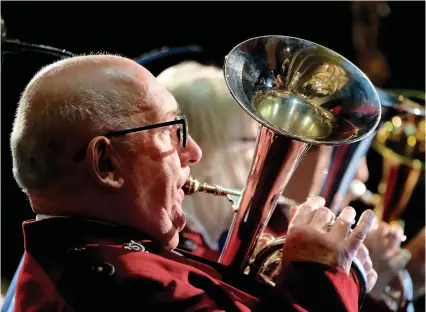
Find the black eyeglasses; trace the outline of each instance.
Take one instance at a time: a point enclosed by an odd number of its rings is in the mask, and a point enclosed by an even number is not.
[[[148,130],[167,126],[180,125],[176,132],[178,141],[184,147],[188,146],[187,145],[188,129],[188,125],[186,116],[177,116],[174,120],[166,122],[154,124],[146,126],[127,129],[114,131],[109,132],[103,135],[108,138],[112,138],[136,132]],[[84,147],[77,152],[73,158],[73,160],[77,162],[81,161],[85,158],[87,146],[86,144]]]

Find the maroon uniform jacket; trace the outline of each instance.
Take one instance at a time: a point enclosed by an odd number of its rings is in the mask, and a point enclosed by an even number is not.
[[[341,270],[316,263],[304,262],[295,262],[285,268],[284,277],[276,287],[251,295],[239,289],[250,285],[244,282],[245,276],[234,276],[234,280],[240,280],[240,287],[236,288],[226,283],[226,273],[198,261],[183,252],[160,250],[156,244],[145,235],[134,230],[94,221],[72,218],[52,218],[39,221],[26,221],[23,225],[25,245],[25,258],[18,282],[15,303],[15,311],[157,311],[319,311],[358,311],[358,287],[354,280]],[[251,290],[262,289],[260,285]]]

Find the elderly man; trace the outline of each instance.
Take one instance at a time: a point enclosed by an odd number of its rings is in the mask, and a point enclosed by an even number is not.
[[[356,213],[351,207],[345,208],[329,229],[334,214],[324,207],[324,200],[316,197],[291,210],[291,223],[283,254],[283,265],[277,285],[267,296],[256,298],[225,283],[216,270],[174,250],[185,221],[181,206],[184,196],[182,187],[189,175],[189,166],[199,161],[202,151],[189,135],[185,117],[179,115],[179,108],[175,100],[146,69],[125,58],[108,55],[93,55],[65,59],[44,68],[29,82],[20,100],[11,137],[14,176],[21,187],[28,195],[37,219],[24,222],[25,258],[17,287],[16,311],[134,311],[138,310],[211,311],[266,311],[278,309],[288,311],[358,311],[359,284],[350,267],[355,254],[361,260],[369,278],[368,289],[375,284],[376,274],[362,244],[374,217],[371,211],[364,212],[354,230],[348,235]]]

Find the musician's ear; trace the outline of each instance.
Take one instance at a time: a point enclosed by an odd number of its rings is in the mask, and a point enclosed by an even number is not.
[[[88,146],[86,161],[90,169],[91,176],[101,185],[113,190],[118,190],[124,185],[124,179],[118,155],[114,149],[110,141],[105,137],[99,136],[92,139]]]

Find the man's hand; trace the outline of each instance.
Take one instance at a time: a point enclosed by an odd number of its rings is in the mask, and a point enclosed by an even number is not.
[[[364,242],[369,252],[373,267],[378,274],[378,279],[373,289],[369,294],[375,298],[380,299],[386,288],[392,280],[406,265],[410,259],[411,256],[409,252],[400,248],[401,243],[404,232],[402,227],[396,224],[392,226],[385,222],[381,222],[373,225]]]
[[[356,256],[356,257],[360,262],[362,265],[367,277],[367,283],[366,287],[367,289],[367,293],[370,293],[376,284],[378,279],[378,274],[373,266],[372,261],[369,255],[369,251],[363,243],[358,250]]]
[[[291,219],[285,245],[284,243],[282,262],[283,266],[294,261],[308,261],[321,263],[333,267],[339,267],[349,274],[351,268],[352,260],[357,254],[360,248],[364,251],[363,242],[372,224],[374,217],[374,213],[370,210],[366,210],[362,215],[355,229],[351,233],[350,231],[356,215],[355,210],[351,207],[344,208],[342,212],[337,218],[328,208],[324,207],[325,199],[318,197],[314,197],[298,207],[292,207],[290,213]],[[360,260],[366,270],[367,277],[369,281],[367,287],[368,291],[372,288],[378,276],[372,268],[368,253]]]
[[[387,223],[382,221],[377,224],[372,226],[372,228],[367,235],[365,240],[365,244],[370,252],[370,256],[373,262],[374,266],[379,265],[376,262],[389,259],[399,252],[402,239],[404,235],[404,229],[400,225],[396,224],[391,225]]]
[[[417,233],[415,237],[411,239],[405,247],[405,248],[412,256],[406,268],[412,277],[414,290],[414,300],[421,296],[425,294],[425,274],[426,270],[425,261],[425,229],[423,226],[423,229]]]

